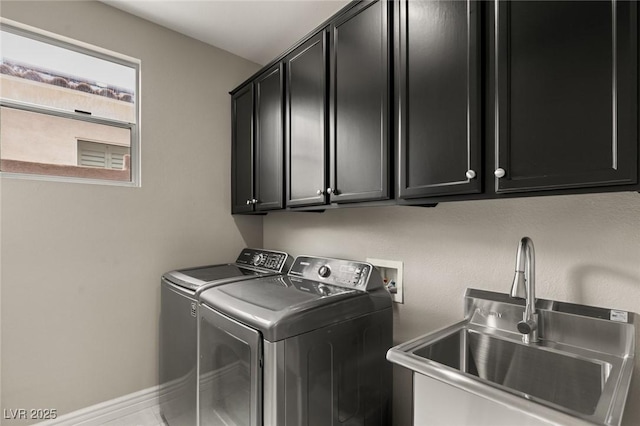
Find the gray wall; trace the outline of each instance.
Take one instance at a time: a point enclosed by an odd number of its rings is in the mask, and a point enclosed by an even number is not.
[[[141,59],[142,63],[142,188],[136,188],[2,179],[1,196],[1,378],[1,408],[57,408],[60,414],[157,385],[159,281],[161,273],[179,267],[233,260],[243,246],[262,246],[262,219],[230,216],[230,100],[227,92],[257,70],[259,66],[225,52],[132,16],[98,2],[14,2],[2,0],[1,16]]]
[[[294,255],[311,254],[364,260],[368,257],[404,261],[405,304],[394,306],[394,342],[399,343],[462,319],[462,297],[467,287],[503,292],[509,291],[514,272],[516,248],[520,237],[527,235],[533,239],[536,249],[538,297],[640,312],[640,193],[616,194],[561,196],[522,199],[462,202],[441,204],[434,208],[404,207],[358,208],[327,211],[321,214],[289,213],[270,213],[264,220],[264,243],[266,247],[284,250]],[[394,426],[410,425],[411,407],[411,375],[397,367],[394,371]],[[624,423],[629,426],[640,424],[640,356],[638,356]],[[640,342],[640,332],[635,339]]]

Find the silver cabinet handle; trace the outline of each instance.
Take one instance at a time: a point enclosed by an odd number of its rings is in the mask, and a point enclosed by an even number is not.
[[[253,204],[257,204],[258,202],[258,200],[256,199],[252,199],[251,202]]]
[[[468,179],[474,179],[476,176],[476,172],[473,170],[471,169],[467,171],[466,174],[465,174]]]
[[[320,189],[316,191],[317,195],[319,196],[324,194],[324,191],[321,189]]]
[[[333,193],[333,189],[331,188],[327,188],[326,193],[330,195]]]
[[[499,168],[494,171],[494,173],[495,177],[500,178],[504,177],[506,173],[504,169],[500,168]]]
[[[246,205],[251,205],[252,204],[252,200],[246,200]]]

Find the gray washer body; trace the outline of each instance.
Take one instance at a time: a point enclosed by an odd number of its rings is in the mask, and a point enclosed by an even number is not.
[[[235,263],[218,264],[182,269],[165,273],[161,279],[160,348],[159,354],[160,412],[166,423],[171,426],[187,426],[196,424],[197,410],[197,389],[196,376],[197,354],[197,306],[198,294],[206,289],[228,283],[280,274],[287,271],[291,263],[290,257],[285,253],[253,249],[243,249]],[[257,255],[261,255],[258,266],[254,265]]]

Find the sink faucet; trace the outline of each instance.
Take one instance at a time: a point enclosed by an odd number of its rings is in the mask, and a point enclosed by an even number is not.
[[[517,324],[518,331],[523,334],[522,340],[526,344],[538,342],[538,317],[535,306],[535,255],[533,241],[528,237],[523,237],[520,242],[517,251],[515,275],[510,294],[514,298],[526,298],[526,303],[525,310],[523,314],[523,320]]]

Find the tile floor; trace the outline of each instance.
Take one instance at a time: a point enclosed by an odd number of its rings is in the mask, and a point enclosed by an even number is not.
[[[167,426],[161,418],[159,406],[154,406],[132,414],[103,423],[99,426]]]

